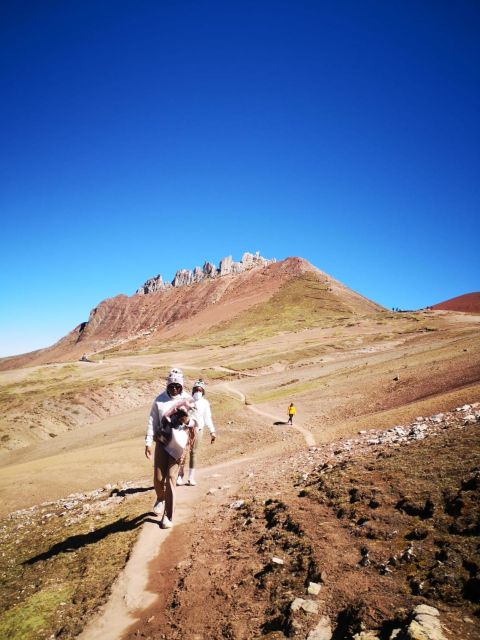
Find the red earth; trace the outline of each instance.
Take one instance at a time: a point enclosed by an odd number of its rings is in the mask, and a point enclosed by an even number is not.
[[[435,310],[443,310],[476,313],[480,313],[480,292],[474,292],[455,297],[432,306],[431,308]]]

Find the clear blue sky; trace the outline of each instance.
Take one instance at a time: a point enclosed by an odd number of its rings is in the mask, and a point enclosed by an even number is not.
[[[441,1],[224,1],[12,0],[0,4],[0,209],[2,220],[0,315],[0,356],[48,346],[81,322],[101,299],[133,291],[157,272],[170,280],[178,268],[190,268],[231,254],[236,260],[247,250],[279,259],[299,255],[359,292],[388,307],[417,308],[480,289],[479,223],[480,5],[477,0]]]

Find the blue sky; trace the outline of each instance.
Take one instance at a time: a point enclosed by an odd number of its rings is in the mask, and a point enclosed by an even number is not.
[[[455,2],[313,1],[108,1],[10,1],[0,5],[0,211],[2,217],[0,315],[0,356],[50,345],[81,322],[101,299],[123,293],[130,294],[148,278],[159,273],[169,280],[177,270],[257,250],[267,257],[302,256],[352,288],[388,307],[417,308],[480,289],[479,212],[480,6],[476,0]]]

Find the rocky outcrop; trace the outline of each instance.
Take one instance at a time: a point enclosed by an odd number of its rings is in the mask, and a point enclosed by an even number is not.
[[[172,286],[172,284],[163,282],[162,276],[160,274],[154,277],[153,277],[146,281],[142,287],[138,289],[136,293],[142,294],[151,293],[158,291],[164,290]]]
[[[204,263],[203,268],[196,266],[194,270],[182,269],[177,271],[173,280],[171,283],[165,283],[160,274],[146,281],[136,292],[136,294],[143,295],[164,290],[171,287],[182,287],[197,283],[206,279],[238,274],[257,267],[264,267],[277,261],[274,259],[269,260],[264,258],[257,251],[254,255],[245,251],[240,262],[233,261],[232,256],[227,256],[221,260],[218,268],[213,264],[207,261]]]

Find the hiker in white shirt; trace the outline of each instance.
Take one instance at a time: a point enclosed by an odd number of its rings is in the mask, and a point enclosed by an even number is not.
[[[183,391],[184,380],[182,370],[173,368],[168,375],[166,390],[154,399],[150,414],[145,440],[145,455],[148,460],[152,459],[152,445],[155,440],[154,469],[154,486],[156,493],[156,498],[153,508],[154,513],[159,514],[164,512],[161,524],[162,528],[171,528],[175,504],[175,487],[179,466],[179,462],[172,457],[165,449],[165,445],[160,442],[159,437],[164,416],[171,414],[173,409],[179,405],[183,405],[188,401],[192,402],[191,396]]]
[[[216,431],[212,419],[210,404],[208,400],[204,397],[205,393],[205,384],[203,380],[199,378],[194,384],[192,390],[192,394],[194,402],[194,407],[191,415],[197,424],[194,443],[190,448],[189,459],[189,468],[188,481],[185,483],[184,474],[184,465],[181,463],[177,480],[177,485],[181,485],[185,484],[192,486],[196,486],[195,476],[196,454],[203,438],[203,432],[206,425],[210,433],[210,440],[212,445],[215,441],[216,437]]]

